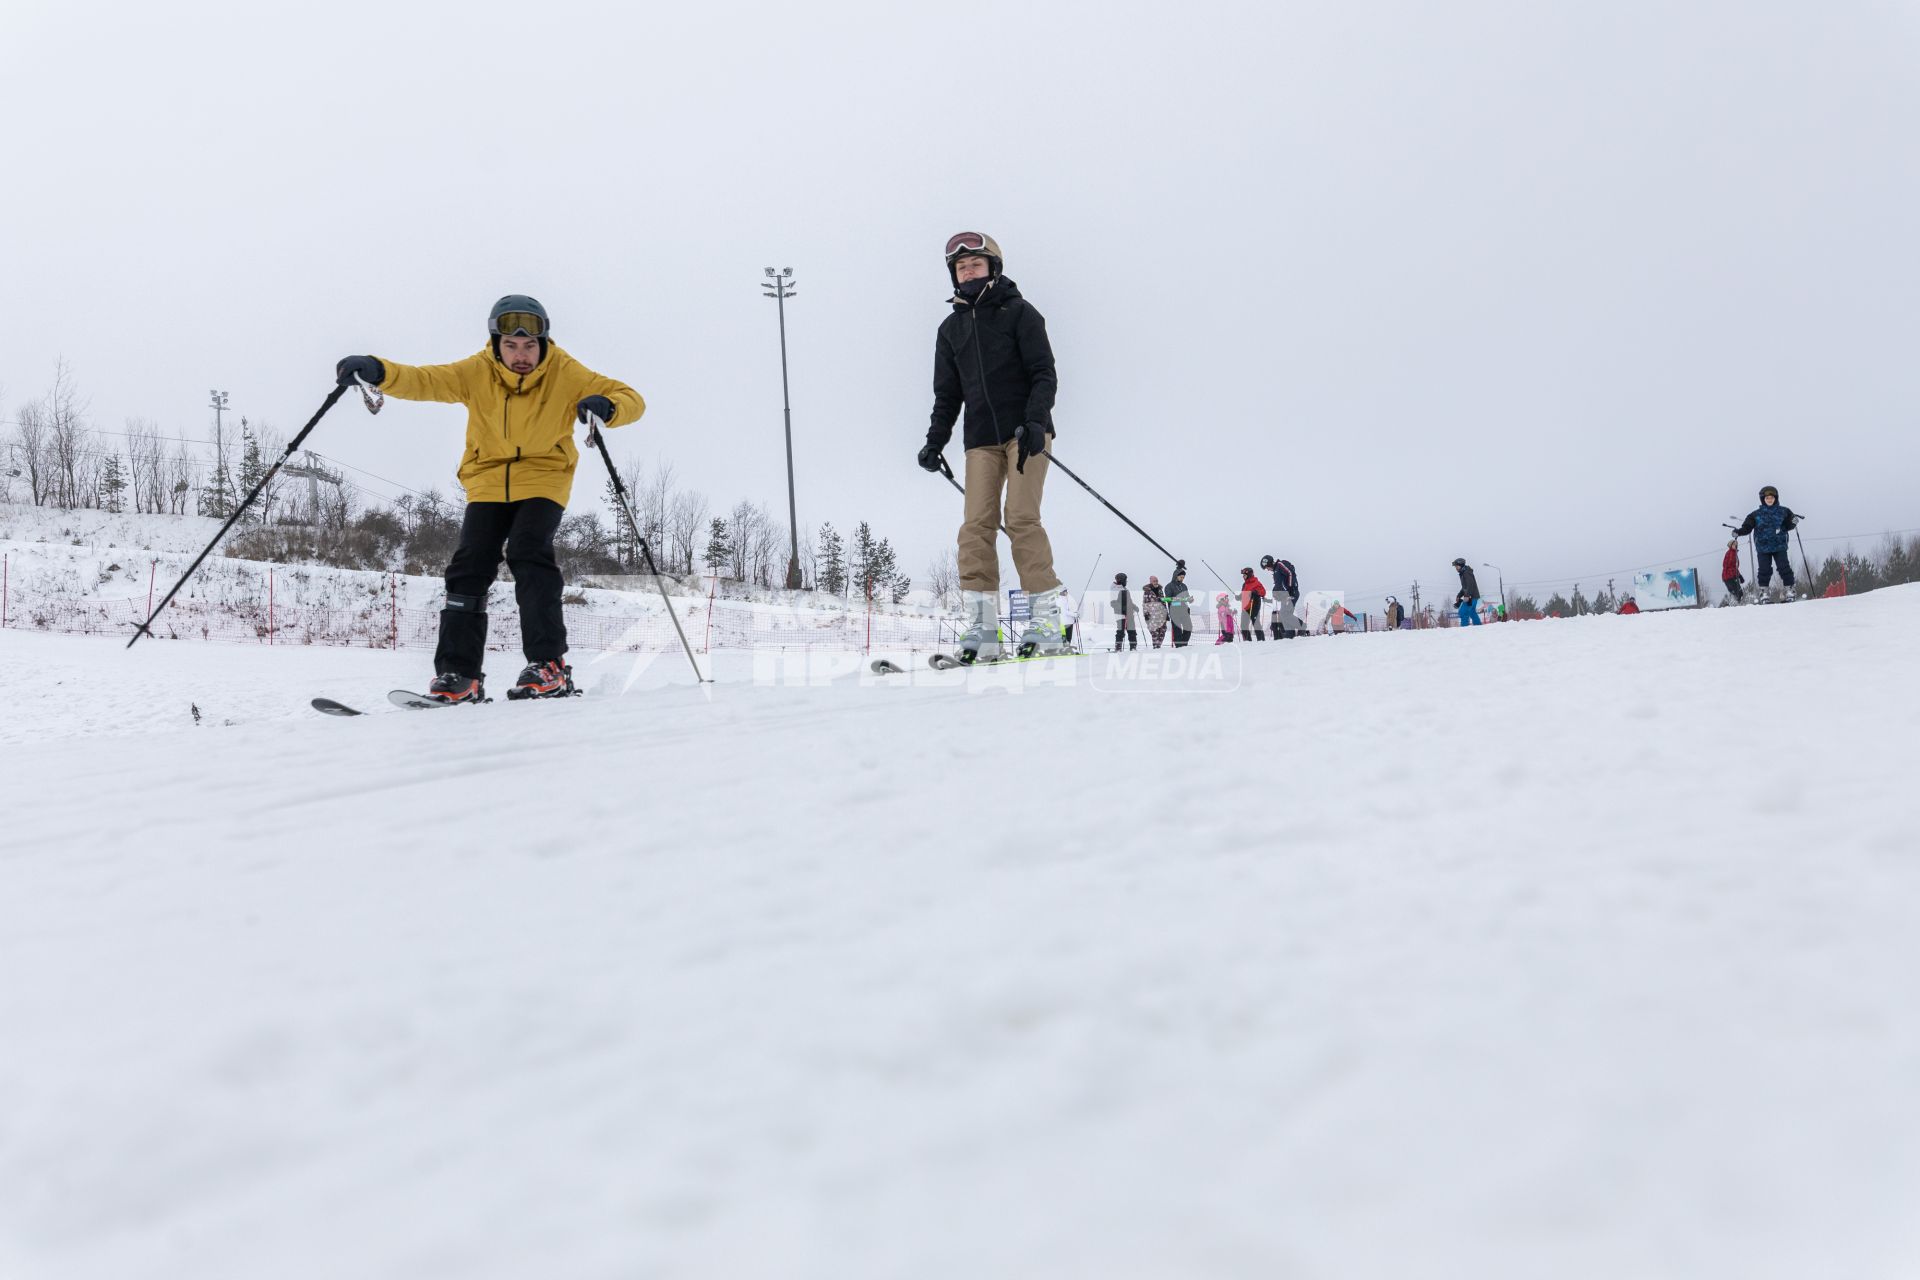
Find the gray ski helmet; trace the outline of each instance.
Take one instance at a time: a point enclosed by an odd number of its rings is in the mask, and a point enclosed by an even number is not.
[[[543,362],[549,349],[550,323],[546,310],[538,300],[528,295],[506,295],[496,301],[490,311],[488,324],[492,349],[497,359],[500,354],[500,340],[502,336],[526,336],[538,339]]]
[[[1768,496],[1773,496],[1777,503],[1779,500],[1779,494],[1777,488],[1771,485],[1767,485],[1760,489],[1759,494],[1759,498],[1763,503]]]
[[[1453,567],[1460,568],[1466,565],[1464,558],[1456,557],[1451,563]]]

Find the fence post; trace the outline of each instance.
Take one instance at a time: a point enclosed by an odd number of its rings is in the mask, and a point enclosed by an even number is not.
[[[267,637],[267,642],[270,647],[273,643],[274,621],[274,572],[270,566],[269,571],[269,603]]]
[[[866,580],[865,588],[866,600],[866,641],[865,652],[870,656],[871,650],[872,610],[872,580],[870,576]]]
[[[397,571],[390,571],[390,597],[392,609],[390,628],[390,647],[397,652]]]
[[[710,575],[710,592],[705,631],[705,636],[703,640],[703,653],[711,654],[711,627],[717,589],[717,572]]]
[[[0,555],[0,628],[4,628],[6,624],[7,593],[8,589],[10,569],[10,556]]]
[[[152,617],[152,601],[154,586],[154,575],[157,568],[157,558],[150,562],[150,576],[148,606],[148,616]]]

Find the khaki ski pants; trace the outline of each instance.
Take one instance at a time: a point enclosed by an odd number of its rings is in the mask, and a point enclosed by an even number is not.
[[[1061,584],[1054,571],[1050,542],[1040,520],[1040,506],[1049,460],[1040,454],[1028,458],[1024,473],[1016,470],[1018,440],[999,445],[965,450],[965,519],[958,536],[957,558],[961,590],[995,592],[999,589],[997,538],[1002,522],[1010,536],[1012,555],[1022,589],[1031,595],[1056,588]]]

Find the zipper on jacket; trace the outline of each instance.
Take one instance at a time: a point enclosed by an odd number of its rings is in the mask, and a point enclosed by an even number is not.
[[[503,395],[503,441],[510,441],[510,416],[511,390]],[[511,503],[511,472],[512,460],[508,459],[505,464],[504,481],[504,501]]]
[[[972,326],[973,345],[976,353],[976,364],[979,374],[983,397],[987,402],[996,438],[996,445],[1003,445],[1009,441],[1001,439],[1001,430],[997,415],[997,409],[993,404],[988,390],[978,325],[977,302],[969,315]]]

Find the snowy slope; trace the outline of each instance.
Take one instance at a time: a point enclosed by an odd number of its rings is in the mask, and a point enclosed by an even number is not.
[[[1902,1277],[1920,1273],[1920,943],[1911,737],[1920,588],[1793,606],[1231,646],[1205,680],[1160,682],[1104,664],[892,682],[723,654],[711,696],[690,686],[683,661],[579,663],[594,694],[571,702],[325,719],[303,709],[315,692],[364,701],[424,677],[420,654],[153,644],[0,632],[8,689],[0,735],[0,1275],[13,1278],[742,1277]]]

